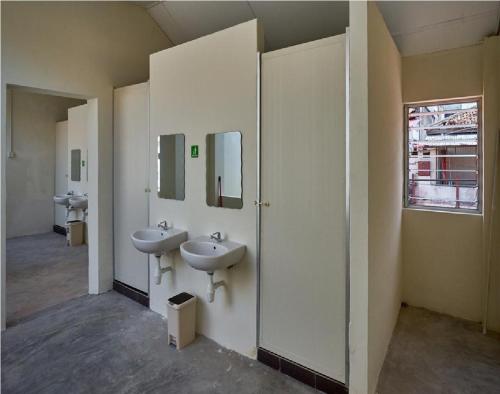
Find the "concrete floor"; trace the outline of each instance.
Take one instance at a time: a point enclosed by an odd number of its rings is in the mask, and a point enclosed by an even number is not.
[[[378,394],[432,394],[436,393],[471,394],[479,394],[500,393],[500,335],[494,334],[483,336],[479,324],[458,319],[432,312],[420,308],[408,307],[402,309],[379,380]]]
[[[98,296],[88,296],[88,267],[87,246],[66,248],[64,235],[50,233],[7,240],[7,330],[2,336],[2,392],[7,393],[157,393],[310,393],[314,390],[257,362],[226,350],[200,335],[193,345],[179,352],[167,345],[166,322],[161,316],[114,292]],[[436,393],[471,394],[500,393],[500,334],[482,335],[479,324],[456,319],[419,308],[408,307],[402,309],[380,377],[377,390],[379,394],[432,394]]]
[[[46,308],[88,293],[88,255],[87,246],[70,247],[66,246],[65,236],[53,233],[7,239],[6,292],[6,321],[8,327],[33,314]]]
[[[224,349],[200,335],[193,344],[180,351],[167,345],[167,323],[161,316],[115,292],[110,292],[99,296],[87,295],[44,310],[8,329],[2,336],[2,393],[162,393],[188,394],[203,393],[311,393],[316,391],[260,363]]]

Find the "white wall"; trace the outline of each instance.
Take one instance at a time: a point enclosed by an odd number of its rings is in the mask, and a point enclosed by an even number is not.
[[[403,180],[402,157],[403,144],[402,121],[402,69],[400,55],[375,4],[370,2],[350,2],[349,55],[349,109],[348,118],[350,197],[350,319],[349,342],[349,389],[351,393],[362,394],[375,392],[378,378],[398,315],[401,299],[402,265],[402,184]]]
[[[488,38],[485,42],[484,47],[483,72],[484,76],[483,82],[484,96],[484,112],[485,110],[484,122],[485,128],[489,130],[490,142],[490,149],[494,149],[496,133],[500,133],[500,36]],[[490,292],[488,301],[488,328],[500,332],[500,246],[500,204],[500,151],[497,157],[496,180],[496,193],[495,198],[496,210],[494,214],[493,233],[491,248],[491,254],[492,262],[491,267]],[[486,230],[485,238],[486,246],[488,246],[489,237]]]
[[[397,316],[401,291],[401,252],[403,264],[403,299],[411,304],[469,319],[481,320],[481,302],[484,298],[483,220],[481,215],[472,215],[406,210],[400,215],[402,191],[402,130],[397,134],[398,123],[401,122],[400,90],[397,74],[402,74],[402,102],[409,102],[481,95],[485,91],[484,162],[485,216],[489,215],[489,193],[493,171],[494,134],[498,126],[498,70],[498,37],[488,39],[484,45],[404,58],[399,66],[398,54],[389,37],[374,4],[354,1],[350,6],[350,151],[351,197],[350,338],[350,392],[360,393],[375,392],[377,378]],[[500,320],[496,301],[500,286],[499,251],[495,246],[493,253],[492,293],[490,297],[490,328],[497,328]],[[376,130],[393,136],[384,145],[378,144]],[[499,241],[500,227],[497,223],[494,243]],[[383,188],[379,189],[376,182],[382,181]],[[379,104],[385,107],[378,112]]]
[[[5,87],[7,83],[38,88],[54,92],[65,93],[87,98],[96,98],[95,111],[98,115],[98,124],[89,133],[89,234],[96,239],[89,244],[89,255],[91,279],[89,292],[96,293],[110,289],[112,284],[112,110],[113,88],[146,80],[148,76],[148,55],[172,45],[143,7],[118,2],[1,2],[2,29],[1,36],[2,54],[1,91],[2,103],[5,99]],[[4,244],[2,240],[0,255],[2,259],[2,291],[5,282],[4,267],[5,261]],[[5,204],[2,211],[0,236],[5,237]],[[2,105],[2,147],[5,139],[5,109]],[[1,200],[5,200],[5,190],[2,183]],[[2,315],[6,299],[2,296]],[[5,150],[2,154],[2,173],[5,156]]]
[[[409,305],[424,307],[431,310],[467,319],[477,321],[481,320],[481,296],[483,276],[483,268],[481,247],[482,219],[480,215],[445,213],[405,209],[403,217],[404,221],[404,275],[403,298]]]
[[[7,148],[15,153],[15,157],[7,159],[7,223],[7,238],[19,236],[50,232],[54,223],[54,203],[52,198],[55,191],[56,123],[67,118],[67,108],[80,104],[80,100],[38,94],[18,89],[9,89],[11,93],[12,107],[8,114],[13,138],[11,142]]]
[[[375,2],[368,2],[368,90],[369,188],[369,254],[368,367],[369,393],[375,392],[378,379],[399,313],[402,294],[402,223],[403,157],[403,131],[401,57],[380,13]],[[358,160],[352,156],[352,161]]]
[[[439,312],[471,320],[478,321],[482,319],[482,303],[484,295],[485,267],[483,257],[483,246],[485,231],[482,215],[452,213],[429,211],[428,212],[405,209],[403,216],[404,250],[404,276],[403,299],[411,305],[420,306]],[[403,58],[403,91],[404,101],[408,102],[482,95],[484,83],[492,73],[498,72],[498,63],[494,63],[487,68],[484,67],[485,58],[490,52],[495,54],[493,45],[489,50],[484,44],[430,54],[407,57]],[[497,105],[491,103],[491,95],[484,94],[483,157],[484,172],[483,177],[483,212],[487,223],[489,219],[494,150],[497,116]],[[491,94],[497,89],[488,82]]]
[[[158,134],[184,133],[186,137],[186,152],[190,151],[190,145],[199,145],[199,158],[195,159],[186,154],[186,195],[184,201],[159,199],[155,193],[150,194],[150,223],[155,224],[164,219],[178,228],[188,230],[190,238],[218,231],[225,232],[230,239],[247,245],[246,255],[240,263],[230,270],[216,272],[215,280],[224,279],[229,287],[217,289],[214,304],[207,304],[205,297],[208,278],[206,273],[192,269],[183,262],[177,252],[175,259],[175,272],[164,274],[161,285],[154,285],[150,277],[150,305],[153,310],[165,315],[167,298],[181,291],[189,291],[199,296],[197,307],[197,331],[227,347],[249,356],[255,357],[256,331],[256,215],[253,203],[256,191],[256,123],[257,49],[257,22],[254,20],[178,46],[155,54],[151,56],[150,97],[150,168],[151,190],[155,189]],[[206,161],[205,152],[206,133],[241,130],[243,147],[243,209],[226,209],[207,206],[205,192]]]
[[[6,167],[6,131],[7,123],[1,119],[6,119],[6,90],[5,77],[2,68],[0,75],[0,125],[0,277],[0,329],[5,331],[6,325],[6,288],[5,284],[6,272]],[[0,54],[3,54],[4,45],[2,29],[0,27]],[[2,4],[0,4],[0,20],[3,20],[4,14],[2,8]]]
[[[349,201],[350,209],[350,241],[349,250],[350,263],[349,286],[350,292],[349,353],[349,393],[364,394],[368,392],[368,167],[368,32],[368,11],[366,2],[358,2],[349,2],[349,32],[348,37],[349,79],[348,100],[349,104],[347,122],[349,165],[348,171],[350,195]],[[353,157],[357,160],[349,160]]]
[[[406,57],[402,57],[403,71],[403,102],[412,102],[482,95],[482,50],[481,45],[472,46],[427,54]]]

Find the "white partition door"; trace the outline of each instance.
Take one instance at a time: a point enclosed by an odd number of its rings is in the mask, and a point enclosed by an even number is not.
[[[149,83],[143,83],[116,89],[114,93],[114,279],[147,293],[149,272],[147,255],[136,250],[130,239],[130,234],[134,231],[148,226],[148,195],[145,190],[148,186],[149,114]]]
[[[68,192],[68,121],[61,121],[56,123],[56,155],[55,178],[55,194],[63,194]],[[61,205],[55,204],[55,214],[54,223],[59,226],[64,227],[66,222],[66,208]]]
[[[346,200],[345,77],[345,34],[263,54],[262,61],[261,200],[270,204],[261,209],[260,342],[261,347],[341,382],[345,382],[346,368]]]

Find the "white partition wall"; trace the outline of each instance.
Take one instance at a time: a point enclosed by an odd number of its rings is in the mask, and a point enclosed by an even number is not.
[[[62,121],[56,123],[55,139],[56,143],[55,174],[55,194],[65,194],[68,190],[68,121]],[[66,209],[64,206],[55,204],[55,214],[54,223],[59,226],[64,227],[66,220]]]
[[[68,189],[76,194],[83,194],[88,192],[88,164],[87,160],[88,152],[89,128],[89,104],[85,104],[68,109],[68,149],[67,153],[68,157]],[[71,178],[71,150],[81,150],[80,171],[80,181],[73,181]]]
[[[346,382],[346,260],[347,240],[346,201],[346,153],[345,34],[263,54],[262,61],[261,195],[264,202],[270,202],[269,206],[264,205],[261,212],[260,347],[342,382]]]
[[[165,274],[160,285],[151,283],[150,294],[150,308],[166,316],[168,298],[182,291],[187,291],[198,296],[197,305],[197,332],[241,353],[255,357],[256,331],[256,215],[253,203],[256,193],[257,81],[258,26],[256,20],[247,22],[157,53],[151,56],[150,90],[150,168],[151,190],[157,184],[157,139],[159,135],[184,133],[186,146],[185,183],[185,201],[159,198],[156,192],[150,193],[150,224],[156,224],[161,220],[166,220],[175,227],[187,230],[190,238],[219,231],[224,232],[229,239],[245,244],[247,248],[243,260],[230,270],[220,270],[215,273],[215,280],[226,280],[227,287],[218,289],[214,302],[210,304],[206,300],[208,277],[205,272],[194,270],[183,261],[178,253],[168,263],[174,265],[174,272]],[[242,136],[242,177],[243,209],[208,207],[206,200],[206,134],[223,131],[240,131]],[[190,157],[191,145],[199,146],[199,157]]]
[[[148,226],[148,195],[146,191],[148,183],[149,95],[149,83],[143,83],[114,90],[114,279],[133,287],[144,292],[148,292],[148,256],[136,250],[131,243],[130,234],[134,231]]]

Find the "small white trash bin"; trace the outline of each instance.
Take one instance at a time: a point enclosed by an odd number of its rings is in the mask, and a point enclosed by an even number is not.
[[[195,338],[196,308],[196,296],[184,292],[168,299],[167,307],[168,331],[168,341],[169,345],[174,345],[177,349],[181,349],[191,343]]]
[[[77,246],[83,244],[84,238],[84,222],[79,220],[71,220],[66,223],[67,239],[67,245],[72,246]]]

